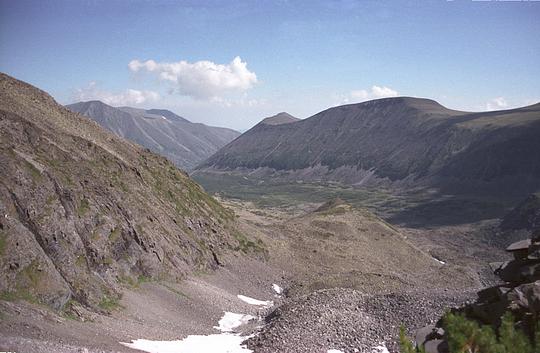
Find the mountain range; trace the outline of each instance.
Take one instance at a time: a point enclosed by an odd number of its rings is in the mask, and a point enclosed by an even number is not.
[[[90,118],[105,128],[113,132],[117,135],[137,143],[153,151],[166,157],[180,168],[189,171],[223,146],[238,137],[240,133],[231,129],[209,126],[199,123],[194,123],[168,110],[156,109],[147,110],[129,107],[112,107],[100,101],[90,101],[71,104],[66,108]]]
[[[96,310],[105,310],[117,302],[122,283],[137,283],[139,278],[166,278],[177,280],[194,271],[217,267],[220,251],[238,245],[229,228],[233,214],[204,192],[202,188],[169,161],[104,129],[96,123],[59,105],[47,93],[4,74],[0,74],[0,215],[0,291],[2,298],[23,299],[46,304],[58,310],[73,300]],[[121,115],[129,120],[132,115]]]
[[[261,122],[221,149],[199,166],[193,175],[215,175],[232,172],[257,178],[292,181],[336,181],[351,185],[435,186],[447,192],[488,192],[528,194],[540,188],[540,104],[515,109],[474,113],[451,110],[432,100],[407,97],[381,99],[330,108],[304,120],[272,118]]]

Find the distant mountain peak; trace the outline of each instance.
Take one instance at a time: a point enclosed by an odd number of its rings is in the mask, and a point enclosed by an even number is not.
[[[168,158],[179,167],[189,171],[220,148],[241,134],[231,129],[209,126],[198,123],[194,123],[168,110],[162,109],[144,109],[125,106],[121,107],[113,107],[99,101],[92,101],[73,104],[66,106],[71,110],[79,113],[88,117],[117,135],[126,138]]]
[[[302,120],[300,119],[295,117],[285,112],[281,112],[273,116],[269,117],[266,118],[261,121],[261,124],[272,125],[277,125],[286,124],[297,121]]]

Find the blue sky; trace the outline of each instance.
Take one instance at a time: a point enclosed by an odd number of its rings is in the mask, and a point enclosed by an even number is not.
[[[331,106],[388,96],[403,95],[433,98],[449,108],[475,111],[522,106],[540,101],[540,1],[315,1],[20,1],[0,0],[0,70],[48,91],[62,104],[84,99],[101,99],[113,105],[168,108],[193,121],[245,130],[263,118],[281,111],[305,118]]]

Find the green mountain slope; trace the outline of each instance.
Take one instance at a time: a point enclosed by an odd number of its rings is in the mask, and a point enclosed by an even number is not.
[[[22,298],[42,302],[60,309],[71,299],[93,308],[106,307],[118,296],[121,282],[133,283],[139,278],[179,279],[194,271],[215,268],[219,254],[225,249],[238,246],[238,242],[230,234],[232,214],[205,193],[199,186],[170,162],[101,128],[98,124],[59,105],[44,91],[0,73],[0,268],[0,291],[2,298]]]

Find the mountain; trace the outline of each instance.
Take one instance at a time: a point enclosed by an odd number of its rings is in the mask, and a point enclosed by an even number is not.
[[[189,171],[220,148],[240,135],[240,133],[231,129],[209,126],[199,123],[193,123],[167,110],[153,109],[147,110],[128,107],[115,108],[99,101],[90,101],[72,104],[67,106],[68,109],[86,116],[92,119],[107,129],[122,137],[135,142],[151,150],[168,158],[178,167]]]
[[[540,232],[540,193],[530,194],[526,199],[521,202],[506,215],[502,220],[500,227],[504,230],[518,230],[523,229],[534,232]]]
[[[270,125],[278,125],[285,124],[301,120],[285,112],[281,112],[273,116],[266,118],[261,121],[261,124]]]
[[[47,93],[4,74],[0,74],[0,215],[0,293],[2,298],[22,298],[43,303],[58,309],[71,302],[77,302],[96,310],[106,310],[117,303],[121,283],[136,283],[141,278],[179,279],[195,271],[217,268],[218,258],[226,249],[237,247],[239,243],[231,233],[233,215],[202,190],[200,186],[166,159],[114,135],[97,124],[59,105]],[[125,115],[119,110],[111,110],[119,114],[109,119],[122,118],[135,122],[131,114]],[[90,104],[95,107],[109,108],[103,105]]]
[[[352,185],[387,184],[404,186],[433,185],[452,192],[479,192],[488,190],[525,193],[533,192],[540,187],[540,160],[537,153],[540,149],[540,104],[510,110],[474,113],[449,110],[433,100],[405,97],[381,99],[331,108],[306,119],[277,125],[261,122],[221,149],[199,166],[193,175],[214,174],[225,172],[249,173],[252,177],[312,181],[337,181]]]

